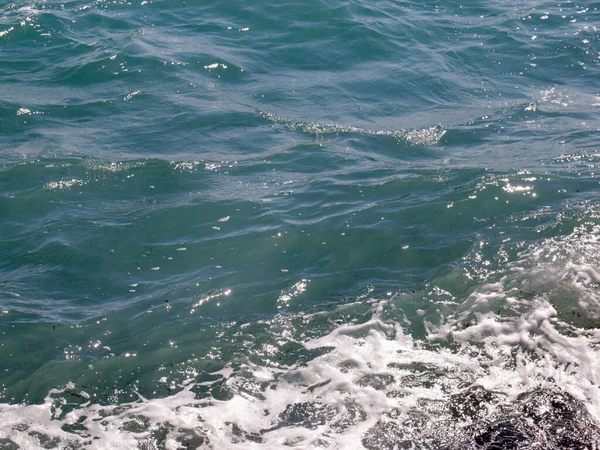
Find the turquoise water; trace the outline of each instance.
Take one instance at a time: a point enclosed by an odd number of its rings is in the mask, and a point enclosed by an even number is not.
[[[199,449],[269,448],[398,449],[600,448],[600,177],[600,3],[529,1],[437,2],[309,0],[304,2],[108,1],[34,1],[0,3],[0,448]]]

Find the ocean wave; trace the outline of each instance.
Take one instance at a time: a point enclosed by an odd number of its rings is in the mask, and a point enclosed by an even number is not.
[[[420,145],[425,146],[438,144],[447,131],[442,124],[419,129],[390,131],[380,130],[373,130],[351,126],[313,122],[308,122],[296,121],[284,117],[276,116],[270,113],[260,112],[261,117],[272,122],[286,126],[289,130],[298,130],[321,137],[327,135],[333,135],[354,134],[372,136],[389,136],[413,145]]]

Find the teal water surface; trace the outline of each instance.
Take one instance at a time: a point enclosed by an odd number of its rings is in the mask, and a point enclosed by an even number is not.
[[[600,3],[530,1],[438,2],[312,0],[308,1],[34,1],[0,2],[0,446],[4,448],[368,448],[600,448],[599,338],[600,314],[600,150]]]

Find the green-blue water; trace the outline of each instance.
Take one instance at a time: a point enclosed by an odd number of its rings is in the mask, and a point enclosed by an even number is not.
[[[600,448],[600,177],[600,2],[486,1],[481,2],[325,0],[271,2],[179,0],[91,1],[0,1],[0,448],[214,448],[445,449],[554,448]]]

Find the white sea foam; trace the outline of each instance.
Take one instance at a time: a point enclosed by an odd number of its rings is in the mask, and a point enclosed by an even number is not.
[[[130,93],[123,98],[123,101],[127,101],[131,100],[134,96],[141,94],[141,91],[139,90],[134,90],[134,91]]]
[[[15,29],[13,28],[15,27],[11,27],[7,29],[6,30],[0,31],[0,37],[2,37],[6,35]]]
[[[442,124],[418,129],[389,131],[383,130],[373,130],[352,126],[311,122],[295,121],[291,119],[274,115],[266,112],[261,112],[260,116],[268,120],[285,126],[291,130],[300,130],[306,133],[313,134],[319,136],[328,135],[355,134],[377,136],[389,136],[406,142],[415,145],[434,145],[439,143],[442,138],[446,133],[446,129]]]
[[[211,63],[213,64],[206,65],[205,64],[204,69],[209,70],[217,69],[220,68],[225,70],[229,67],[226,64],[222,63]]]
[[[65,189],[69,189],[75,186],[82,186],[88,183],[87,181],[79,179],[72,179],[70,180],[62,180],[49,182],[44,185],[44,188],[50,190]]]

